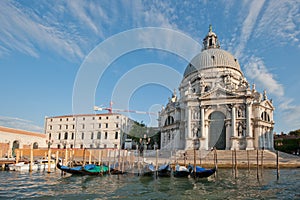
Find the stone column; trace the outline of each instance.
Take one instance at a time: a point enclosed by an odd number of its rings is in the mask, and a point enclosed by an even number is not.
[[[209,122],[207,121],[205,121],[205,130],[204,131],[206,136],[205,143],[205,149],[208,150],[209,150],[208,147],[209,134],[208,136],[209,132]]]
[[[264,148],[265,146],[265,131],[263,127],[261,127],[261,148]]]
[[[231,124],[230,120],[226,120],[225,124],[226,128],[226,150],[229,150],[231,147],[230,139],[231,137],[230,133],[231,129]]]
[[[207,138],[207,136],[205,132],[204,133],[205,126],[204,122],[205,124],[204,115],[204,109],[202,106],[200,109],[201,114],[200,112],[200,114],[201,120],[200,118],[201,122],[201,132],[202,138]]]
[[[271,136],[271,149],[274,150],[274,136],[273,129],[271,129],[271,134],[270,132]]]
[[[233,105],[232,109],[231,118],[231,123],[232,131],[231,136],[236,137],[237,136],[236,133],[236,109],[234,105]]]
[[[254,149],[253,144],[253,135],[251,123],[252,110],[251,109],[251,103],[247,103],[246,106],[246,132],[247,138],[246,136],[247,143],[246,150],[252,150]]]
[[[192,137],[191,124],[191,107],[188,107],[187,114],[188,112],[187,121],[187,130],[188,134],[187,134],[189,139],[193,138]]]
[[[236,128],[236,110],[235,105],[232,105],[231,120],[231,139],[232,141],[231,150],[238,149],[238,143]]]

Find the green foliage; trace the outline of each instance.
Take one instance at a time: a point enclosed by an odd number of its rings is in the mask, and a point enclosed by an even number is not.
[[[140,143],[140,139],[146,139],[144,138],[146,135],[147,142],[149,137],[150,139],[150,141],[149,146],[153,147],[153,146],[156,142],[159,146],[160,142],[160,133],[158,130],[158,129],[150,127],[146,127],[144,123],[142,122],[140,123],[135,121],[131,128],[127,137],[128,138],[132,139],[135,143],[139,144]]]
[[[297,130],[288,132],[290,133],[288,134],[290,135],[299,136],[300,138],[300,129]]]
[[[286,139],[282,138],[284,139],[275,141],[275,149],[281,151],[288,153],[293,153],[297,151],[300,147],[300,138],[296,139]]]

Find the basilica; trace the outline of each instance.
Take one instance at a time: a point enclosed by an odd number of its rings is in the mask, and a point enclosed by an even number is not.
[[[159,112],[159,126],[161,130],[161,146],[163,149],[176,150],[184,150],[193,149],[196,141],[200,150],[209,150],[213,148],[224,150],[234,150],[273,149],[273,131],[274,123],[273,116],[274,108],[271,99],[268,98],[265,90],[261,93],[257,91],[254,84],[250,87],[249,83],[244,76],[238,61],[233,55],[226,51],[221,49],[217,36],[213,31],[210,25],[209,32],[203,40],[203,48],[201,52],[192,59],[186,68],[181,83],[178,88],[179,94],[175,91],[165,107]]]

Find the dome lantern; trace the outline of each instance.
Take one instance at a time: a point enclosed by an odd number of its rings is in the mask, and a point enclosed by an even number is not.
[[[212,25],[209,25],[209,31],[207,35],[203,40],[203,50],[206,50],[212,48],[220,48],[219,42],[217,36],[213,31],[212,33]]]

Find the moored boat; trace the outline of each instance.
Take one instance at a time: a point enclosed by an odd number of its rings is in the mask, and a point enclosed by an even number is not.
[[[161,177],[170,177],[171,175],[171,168],[170,164],[164,164],[160,166],[158,170],[158,176]]]
[[[93,164],[89,164],[82,166],[70,167],[62,165],[59,164],[61,163],[57,163],[57,168],[58,168],[64,172],[76,175],[103,175],[107,173],[108,173],[109,169],[107,166],[100,166]]]
[[[194,168],[195,167],[191,166],[192,171],[191,172],[191,176],[195,178],[204,178],[208,177],[212,175],[216,172],[216,167],[209,169],[203,168],[199,166],[196,166],[196,170],[194,173]]]
[[[156,171],[155,166],[151,163],[152,164],[148,164],[144,167],[141,175],[146,176],[150,176],[154,175]]]
[[[188,168],[184,166],[177,165],[176,164],[175,169],[173,172],[173,176],[176,177],[188,177],[190,175],[191,171],[191,169],[188,169]]]

